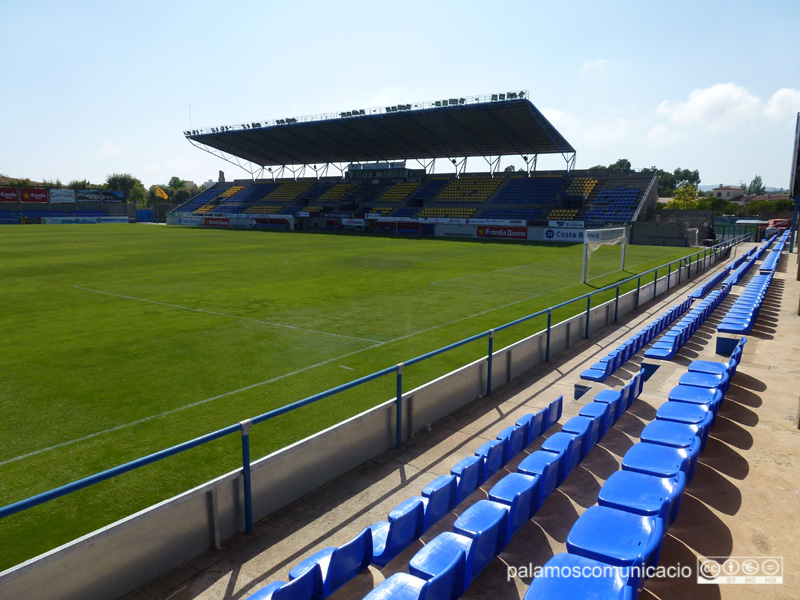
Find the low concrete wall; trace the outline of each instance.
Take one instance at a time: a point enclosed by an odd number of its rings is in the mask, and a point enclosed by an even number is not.
[[[1,573],[0,578],[0,598],[43,600],[69,598],[113,599],[121,596],[194,557],[244,529],[242,471],[236,470]],[[325,483],[395,446],[395,400],[390,400],[330,428],[273,453],[253,463],[251,469],[254,519],[261,519],[318,488]],[[405,439],[468,404],[486,392],[487,360],[486,356],[403,395],[403,435]],[[493,390],[546,360],[546,332],[539,332],[493,354],[492,378]],[[570,346],[584,338],[586,325],[585,312],[551,326],[550,351],[553,356],[568,350]],[[637,291],[620,296],[618,311],[620,317],[653,298],[654,293],[652,280]],[[615,299],[590,309],[590,333],[613,322]],[[668,290],[666,272],[657,282],[658,295]],[[670,278],[673,288],[678,282],[675,272]]]

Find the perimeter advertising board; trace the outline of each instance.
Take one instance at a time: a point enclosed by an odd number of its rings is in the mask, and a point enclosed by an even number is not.
[[[121,217],[42,217],[40,221],[44,224],[98,224],[121,223],[127,224],[130,221],[126,215]]]
[[[50,189],[50,203],[75,203],[76,199],[76,195],[74,190],[68,189]]]
[[[571,243],[582,243],[584,239],[584,229],[544,227],[528,227],[528,240],[537,241]]]
[[[230,227],[230,220],[227,218],[211,218],[205,217],[205,226],[224,227]]]
[[[486,226],[481,225],[477,227],[477,236],[482,238],[503,239],[528,239],[528,231],[526,227],[520,227]]]
[[[46,189],[40,188],[21,188],[21,201],[24,203],[48,203],[48,194]]]
[[[123,203],[125,200],[124,193],[120,191],[98,190],[79,190],[76,196],[78,202],[85,203],[100,203],[104,202],[109,203]]]
[[[0,202],[12,202],[16,203],[18,200],[18,192],[16,188],[0,188]]]

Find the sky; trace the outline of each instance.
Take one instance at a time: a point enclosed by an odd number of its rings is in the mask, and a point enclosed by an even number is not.
[[[799,0],[589,1],[426,1],[364,2],[151,0],[80,1],[0,0],[0,69],[4,89],[0,97],[0,174],[23,178],[102,183],[111,173],[130,173],[148,185],[166,183],[173,175],[202,184],[224,169],[227,179],[250,177],[244,171],[191,145],[182,134],[187,129],[527,89],[533,102],[577,150],[576,169],[628,158],[634,167],[699,169],[703,185],[748,183],[758,173],[768,187],[788,187],[795,127],[800,104],[800,4]],[[540,156],[538,169],[565,169],[564,160],[559,156]],[[488,171],[482,158],[472,158],[467,170]],[[504,157],[502,165],[523,165],[521,158]],[[445,161],[438,161],[437,172],[447,172]]]

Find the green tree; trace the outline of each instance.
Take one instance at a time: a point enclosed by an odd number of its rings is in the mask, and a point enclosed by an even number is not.
[[[624,158],[619,158],[616,162],[609,165],[608,170],[615,172],[627,172],[631,170],[631,163],[628,159]]]
[[[120,191],[124,192],[127,201],[138,205],[142,205],[146,203],[146,191],[141,181],[129,174],[112,174],[107,176],[106,185],[108,190]]]
[[[667,204],[667,208],[670,209],[689,210],[698,208],[697,189],[693,184],[686,182],[682,182],[675,190],[672,196],[672,200]]]
[[[690,184],[696,188],[701,181],[699,171],[693,170],[676,168],[672,173],[659,169],[658,172],[659,176],[658,191],[659,197],[667,197],[674,196],[675,191],[683,184]]]
[[[713,210],[717,214],[727,214],[733,212],[733,205],[727,200],[723,198],[718,198],[712,195],[705,195],[697,199],[697,208],[704,210]]]
[[[67,184],[67,188],[75,190],[80,190],[97,189],[103,187],[91,183],[87,180],[72,180]]]
[[[752,195],[760,195],[764,194],[766,190],[760,175],[756,175],[750,183],[747,188],[747,194]]]
[[[185,181],[176,176],[170,178],[168,186],[176,191],[185,187]]]

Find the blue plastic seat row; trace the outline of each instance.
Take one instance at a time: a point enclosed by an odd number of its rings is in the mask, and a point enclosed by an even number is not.
[[[421,495],[407,499],[390,512],[387,521],[380,521],[364,529],[356,537],[339,547],[333,546],[324,549],[307,558],[290,570],[288,582],[279,581],[269,584],[248,598],[263,600],[326,598],[371,564],[385,566],[440,519],[452,510],[502,467],[560,419],[563,407],[563,396],[559,396],[543,409],[523,416],[513,426],[505,428],[495,439],[485,443],[472,455],[454,465],[449,474],[438,477],[424,488]],[[454,590],[454,572],[449,575],[444,574],[427,583],[406,574],[392,582],[409,593],[427,594],[425,597],[435,597],[439,588]]]
[[[723,300],[729,292],[730,286],[724,286],[721,290],[713,291],[648,349],[643,355],[647,358],[665,360],[672,360],[678,352]]]
[[[515,534],[537,511],[554,490],[569,474],[620,415],[641,394],[644,372],[640,371],[621,391],[612,391],[615,396],[598,399],[586,406],[580,416],[573,417],[562,428],[544,441],[540,450],[533,452],[520,462],[516,472],[508,474],[491,488],[488,499],[480,500],[471,506],[455,521],[452,532],[442,533],[425,545],[409,562],[409,574],[401,573],[393,575],[374,589],[364,600],[458,598],[479,574],[505,547]],[[453,572],[455,576],[454,587],[448,591],[443,584],[437,587],[434,596],[430,590],[422,592],[425,582],[453,581]]]
[[[606,379],[680,316],[692,305],[694,299],[690,297],[672,308],[632,336],[621,345],[580,374],[581,379],[598,382],[602,382]]]
[[[702,285],[696,288],[690,292],[689,297],[697,299],[702,298],[727,277],[735,267],[732,265],[722,269],[717,274]]]
[[[643,588],[647,574],[645,569],[657,565],[663,538],[668,528],[676,519],[685,485],[692,479],[698,455],[704,448],[717,405],[722,402],[723,393],[741,358],[742,340],[728,363],[694,361],[658,411],[655,419],[643,429],[640,442],[631,447],[623,458],[622,469],[608,478],[598,494],[598,504],[586,510],[576,522],[566,538],[567,553],[558,554],[544,565],[541,575],[534,580],[525,596],[525,600],[545,600],[565,598],[591,598],[595,600],[630,600],[637,597]],[[565,567],[572,573],[582,573],[581,577],[563,577]]]
[[[750,332],[757,318],[765,296],[774,275],[774,271],[763,274],[754,275],[744,290],[730,308],[717,327],[718,333],[745,334]]]

